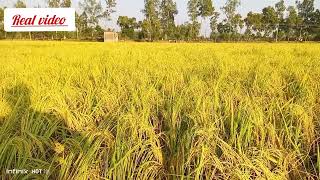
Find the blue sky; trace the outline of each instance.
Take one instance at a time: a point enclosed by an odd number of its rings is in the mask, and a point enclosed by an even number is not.
[[[120,15],[124,15],[132,17],[137,17],[138,21],[139,20],[143,19],[143,15],[141,11],[144,5],[144,0],[117,0],[117,6],[116,8],[117,12],[113,16],[112,21],[104,24],[104,26],[112,27],[118,30],[119,29],[116,24],[117,17]],[[279,0],[241,0],[241,5],[238,10],[244,17],[249,11],[260,12],[262,8],[270,5],[274,5]],[[177,24],[181,24],[188,21],[187,10],[187,0],[176,0],[178,8],[179,14],[177,15],[176,22]],[[39,5],[42,6],[46,4],[46,0],[25,0],[25,1],[29,7],[34,7]],[[207,35],[210,33],[209,22],[204,20],[203,24],[202,31],[201,29],[202,34]],[[220,11],[220,8],[224,5],[226,0],[213,0],[216,10]],[[4,7],[4,5],[9,7],[13,5],[16,0],[0,0],[0,5]],[[295,0],[285,0],[286,5],[295,5]],[[316,8],[320,9],[320,0],[315,0],[315,4]],[[73,0],[73,7],[77,7],[79,3],[79,0]]]

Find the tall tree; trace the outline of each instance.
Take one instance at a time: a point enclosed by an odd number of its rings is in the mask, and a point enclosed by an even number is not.
[[[83,37],[82,38],[86,36],[89,32],[87,31],[89,31],[88,24],[87,20],[88,18],[85,12],[84,12],[80,15],[76,14],[76,19],[77,35],[77,39],[79,39],[79,37]]]
[[[130,38],[130,39],[134,39],[135,37],[135,29],[139,28],[138,27],[138,24],[135,17],[130,18],[127,16],[119,16],[117,23],[120,26],[121,30],[121,37],[125,39]]]
[[[221,22],[217,25],[217,29],[219,33],[221,39],[226,40],[230,40],[230,36],[232,31],[232,27],[228,24],[223,22]]]
[[[101,1],[91,0],[84,0],[84,1],[79,3],[87,17],[88,28],[92,29],[91,30],[91,37],[93,40],[93,36],[94,32],[93,29],[99,24],[99,20],[107,16],[107,15],[104,11],[102,6]]]
[[[279,21],[275,8],[271,6],[267,6],[269,7],[263,8],[262,12],[263,16],[262,19],[264,30],[264,37],[266,38],[270,37],[273,33],[276,27],[279,22]]]
[[[145,5],[143,10],[142,11],[144,14],[146,19],[145,20],[143,23],[143,29],[149,40],[152,41],[158,39],[160,35],[160,28],[161,24],[159,16],[159,7],[160,3],[159,0],[145,0]]]
[[[104,6],[101,0],[83,0],[83,2],[79,2],[79,4],[80,6],[87,16],[88,20],[87,18],[88,27],[92,29],[91,36],[93,40],[94,29],[99,25],[99,21],[103,19],[105,19],[109,20],[111,16],[111,15],[114,11],[115,4],[116,6],[115,0],[105,0]]]
[[[190,19],[191,23],[190,24],[190,29],[188,35],[188,39],[195,39],[199,34],[201,25],[197,20],[197,19],[199,15],[199,4],[198,0],[189,0],[188,3],[188,15]]]
[[[162,30],[163,36],[166,41],[169,38],[173,38],[175,33],[175,17],[178,13],[177,7],[176,3],[171,0],[162,0],[160,6],[160,19]]]
[[[226,16],[226,22],[230,24],[232,24],[232,22],[235,17],[237,13],[237,9],[240,5],[240,1],[238,0],[227,0],[225,4],[226,5],[222,7],[222,9]]]
[[[312,26],[309,28],[311,28],[310,31],[311,34],[312,32],[313,37],[311,37],[316,39],[313,39],[319,41],[320,39],[320,10],[318,9],[314,12],[313,13],[311,17],[311,21],[310,19]]]
[[[294,6],[290,6],[287,8],[288,14],[288,15],[285,21],[286,31],[287,36],[287,40],[289,40],[289,41],[293,38],[297,37],[297,30],[298,32],[302,23],[302,20],[300,16],[299,16],[297,11],[295,7]]]
[[[210,25],[211,33],[210,37],[212,40],[213,38],[215,42],[216,41],[218,36],[218,22],[219,14],[218,12],[214,12],[210,19]]]
[[[275,9],[277,14],[278,20],[278,22],[276,26],[276,32],[275,39],[276,43],[278,41],[279,31],[283,29],[284,28],[281,28],[280,24],[284,23],[284,13],[286,9],[286,7],[284,1],[285,0],[281,0],[275,4]]]
[[[209,17],[213,15],[214,11],[213,3],[212,0],[198,0],[197,9],[198,7],[198,15],[202,17],[203,18]]]
[[[198,15],[204,20],[209,17],[211,17],[214,13],[214,9],[212,0],[198,0]],[[202,21],[201,24],[202,26]]]
[[[299,39],[302,40],[308,38],[308,34],[310,30],[310,26],[312,22],[311,21],[312,16],[315,9],[314,6],[314,0],[303,0],[302,2],[298,0],[296,2],[299,16],[302,18],[303,24],[300,28],[300,32]]]
[[[241,17],[241,15],[237,13],[237,9],[240,5],[240,0],[227,0],[225,4],[222,8],[223,11],[226,17],[227,18],[223,21],[226,23],[224,27],[226,27],[223,29],[230,31],[226,33],[229,35],[229,40],[231,35],[237,33],[240,26],[242,22],[243,21],[240,21],[239,17]],[[229,28],[226,28],[227,27]]]
[[[188,3],[188,13],[191,23],[190,29],[191,27],[189,34],[191,39],[195,39],[199,34],[201,26],[202,23],[199,23],[198,21],[198,17],[203,17],[201,18],[205,19],[213,15],[214,13],[214,9],[213,5],[212,0],[189,0]]]
[[[177,25],[176,29],[175,38],[178,40],[187,40],[188,30],[188,26],[185,22],[185,24]]]
[[[262,23],[263,15],[260,13],[256,13],[250,12],[247,15],[246,19],[245,17],[246,28],[247,26],[246,33],[246,34],[250,36],[254,36],[258,38],[260,38],[262,36],[263,28],[263,21]]]
[[[115,8],[116,6],[116,0],[105,0],[106,5],[106,9],[107,15],[108,20],[111,20],[111,14],[116,12]]]
[[[240,31],[243,29],[244,25],[244,19],[243,21],[242,17],[238,12],[233,19],[232,24],[232,28],[234,33],[235,39],[236,37],[238,41],[241,37]]]

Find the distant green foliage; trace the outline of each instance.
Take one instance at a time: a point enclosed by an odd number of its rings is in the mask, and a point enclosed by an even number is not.
[[[126,16],[119,16],[117,23],[120,26],[121,30],[121,38],[126,39],[137,39],[135,30],[138,28],[138,24],[135,17],[131,18],[130,18]]]
[[[177,6],[176,2],[174,2],[171,0],[162,0],[160,6],[160,19],[162,31],[162,35],[161,35],[165,40],[170,39],[174,39],[175,29],[176,31],[175,21],[175,17],[178,13]]]

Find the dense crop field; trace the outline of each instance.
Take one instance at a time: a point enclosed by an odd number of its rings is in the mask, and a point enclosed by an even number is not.
[[[77,179],[306,179],[315,179],[319,178],[320,153],[320,44],[160,44],[128,43],[124,44],[40,42],[5,42],[0,43],[0,179],[20,178]],[[44,169],[45,173],[9,174],[12,169]]]

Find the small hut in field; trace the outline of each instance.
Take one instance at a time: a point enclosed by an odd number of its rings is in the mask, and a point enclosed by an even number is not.
[[[105,32],[104,33],[104,42],[118,42],[119,38],[118,37],[118,33],[109,31]]]

